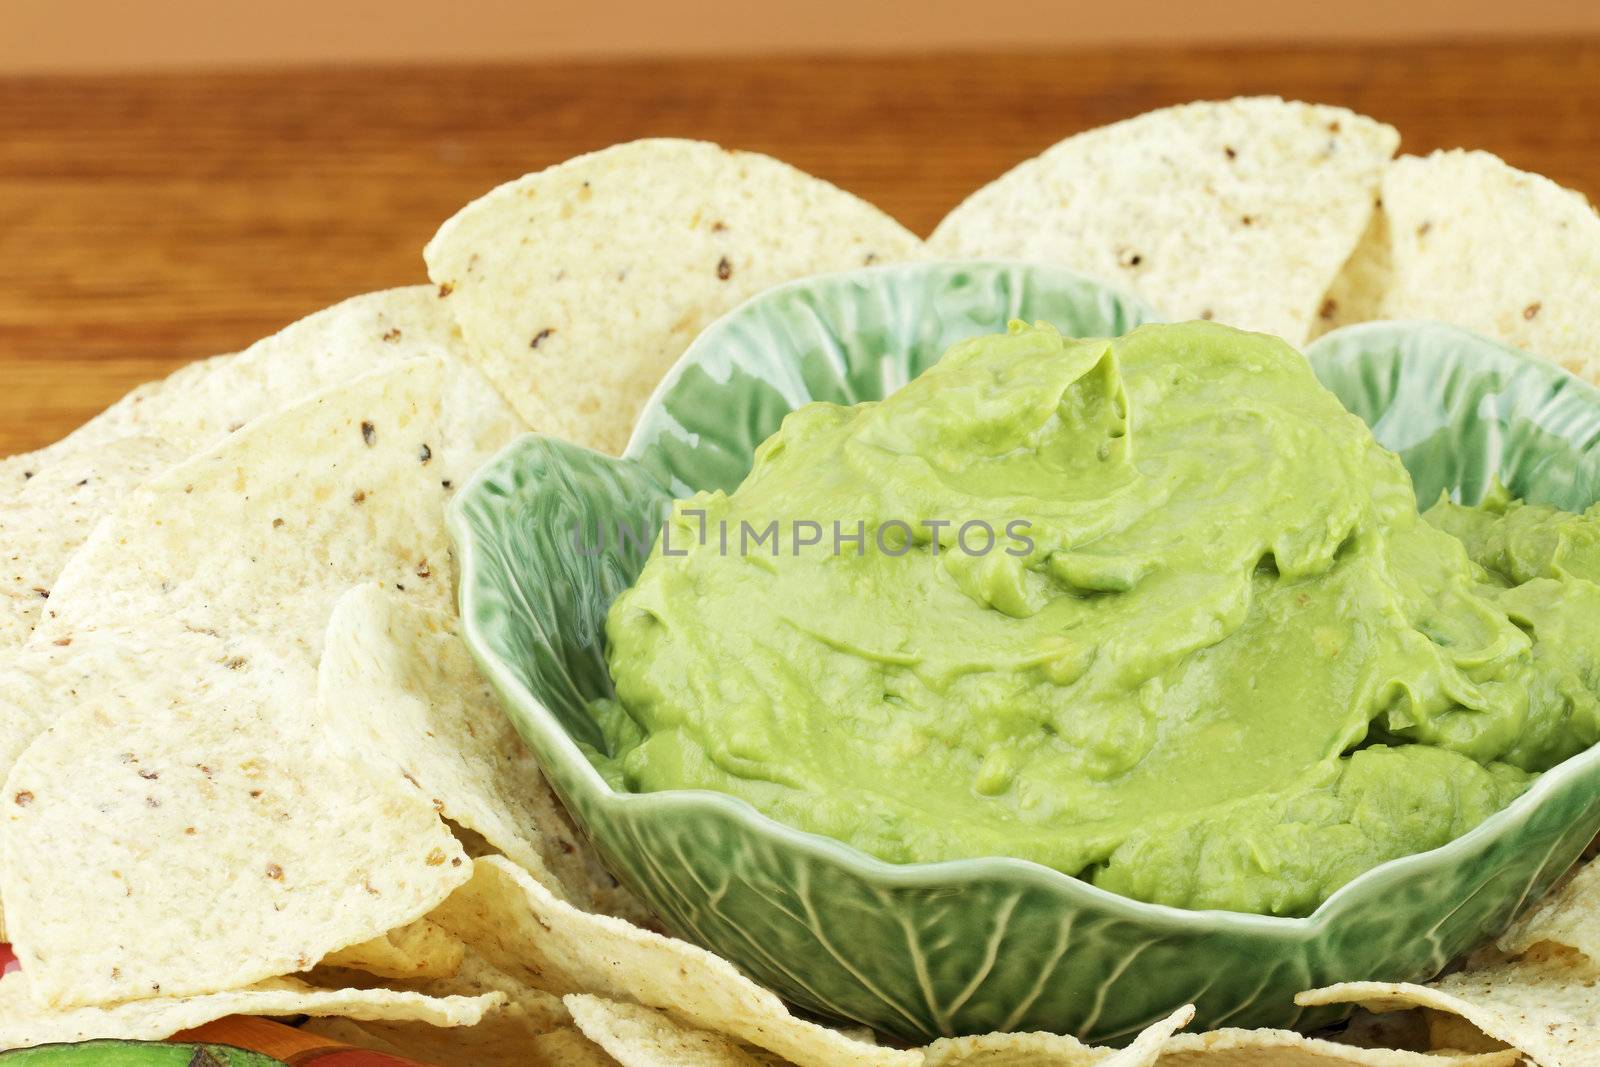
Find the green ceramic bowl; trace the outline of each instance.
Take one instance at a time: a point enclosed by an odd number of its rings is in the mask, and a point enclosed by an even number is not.
[[[905,265],[809,279],[766,292],[705,330],[653,397],[622,460],[535,435],[521,439],[484,467],[457,498],[450,517],[462,567],[461,603],[467,641],[550,780],[614,872],[678,934],[712,948],[800,1007],[914,1041],[979,1031],[1044,1029],[1115,1043],[1186,1002],[1197,1005],[1196,1026],[1314,1027],[1338,1019],[1338,1009],[1301,1010],[1291,1000],[1297,991],[1348,979],[1428,979],[1458,954],[1493,934],[1572,862],[1600,827],[1600,750],[1587,752],[1546,774],[1516,803],[1448,846],[1379,866],[1341,889],[1308,919],[1187,911],[1126,900],[1031,862],[996,857],[925,865],[890,865],[841,843],[777,824],[738,799],[701,790],[619,795],[604,784],[578,745],[603,745],[585,704],[612,691],[602,652],[605,610],[641,567],[647,548],[611,536],[594,556],[595,530],[658,522],[673,495],[736,485],[785,413],[813,399],[850,402],[881,397],[924,369],[955,339],[1003,328],[1008,318],[1047,319],[1070,335],[1116,335],[1155,314],[1138,303],[1058,269],[987,262]],[[1358,326],[1325,336],[1308,351],[1323,380],[1406,461],[1426,502],[1444,488],[1474,501],[1496,472],[1519,494],[1575,509],[1600,497],[1600,394],[1553,367],[1469,333],[1435,323]]]

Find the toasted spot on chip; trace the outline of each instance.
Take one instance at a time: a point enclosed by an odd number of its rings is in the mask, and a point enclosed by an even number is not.
[[[922,243],[888,216],[846,192],[769,157],[687,140],[655,139],[618,145],[515,180],[473,202],[444,224],[425,250],[430,278],[451,296],[450,304],[476,362],[536,429],[615,453],[623,447],[640,407],[673,361],[705,324],[764,288],[805,275],[857,267],[869,250],[890,261],[918,256]]]
[[[1243,98],[1163,109],[1071,137],[1018,166],[968,198],[942,221],[928,241],[931,252],[949,258],[992,257],[1056,263],[1139,294],[1174,319],[1209,317],[1228,324],[1276,334],[1297,345],[1308,339],[1330,284],[1355,247],[1368,221],[1380,177],[1399,140],[1394,129],[1344,109],[1265,98]]]

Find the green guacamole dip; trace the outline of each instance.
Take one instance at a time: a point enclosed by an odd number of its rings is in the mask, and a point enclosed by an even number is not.
[[[1129,897],[1178,906],[1298,916],[1372,865],[1451,841],[1518,796],[1536,774],[1600,739],[1600,518],[1517,504],[1499,492],[1477,508],[1442,503],[1420,516],[1408,474],[1281,340],[1204,323],[1145,326],[1116,341],[1063,339],[1052,327],[1020,325],[954,346],[934,368],[880,403],[810,405],[788,416],[738,490],[679,501],[637,583],[614,602],[605,627],[617,699],[595,705],[610,751],[593,757],[614,787],[636,791],[705,787],[743,798],[771,817],[901,863],[1001,855],[1031,859]]]

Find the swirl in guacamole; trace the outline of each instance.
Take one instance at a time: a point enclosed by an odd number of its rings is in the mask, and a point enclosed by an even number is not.
[[[1207,323],[1144,326],[1117,340],[1076,340],[1020,324],[954,346],[935,367],[881,402],[802,407],[762,447],[740,488],[679,501],[641,575],[611,608],[606,629],[616,699],[595,704],[610,752],[593,757],[614,787],[638,791],[704,787],[741,797],[776,819],[901,863],[1002,855],[1034,860],[1128,897],[1183,907],[1301,916],[1365,869],[1457,838],[1522,793],[1536,774],[1600,739],[1600,512],[1581,516],[1511,501],[1500,491],[1473,508],[1443,502],[1420,515],[1409,475],[1283,341]],[[753,544],[741,531],[778,532]]]

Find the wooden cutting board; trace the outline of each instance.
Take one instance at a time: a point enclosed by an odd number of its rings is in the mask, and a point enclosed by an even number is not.
[[[609,143],[649,135],[689,135],[771,153],[861,194],[924,233],[967,192],[1067,134],[1175,102],[1269,92],[1356,108],[1399,126],[1410,152],[1457,146],[1483,147],[1595,197],[1600,195],[1600,39],[1470,45],[1107,50],[1016,56],[691,60],[21,79],[0,77],[0,454],[36,447],[60,436],[133,386],[193,359],[238,348],[317,308],[362,291],[424,280],[419,250],[436,225],[462,204],[501,181]]]

